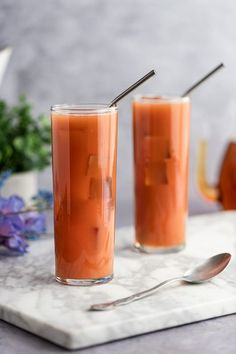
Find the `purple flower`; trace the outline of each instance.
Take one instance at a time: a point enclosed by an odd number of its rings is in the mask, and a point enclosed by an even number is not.
[[[24,224],[20,216],[18,215],[10,215],[8,216],[0,216],[0,235],[8,236],[12,236],[16,234],[21,234],[24,227]]]
[[[24,224],[19,215],[10,215],[8,216],[0,216],[0,245],[2,245],[17,254],[23,254],[26,252],[28,245],[25,240],[24,236],[22,235],[22,231],[24,227]]]
[[[34,239],[38,238],[40,234],[46,232],[46,222],[45,215],[41,213],[37,212],[25,211],[25,204],[23,199],[15,195],[8,198],[0,197],[0,245],[4,246],[10,251],[14,254],[24,254],[27,250],[28,245],[26,241],[26,238]]]
[[[22,215],[23,220],[24,224],[24,234],[28,237],[33,238],[37,237],[36,238],[42,233],[46,232],[46,220],[45,215],[40,213],[34,212],[29,212],[29,213]]]
[[[12,197],[6,198],[0,197],[0,213],[3,215],[0,215],[0,245],[4,246],[10,251],[11,251],[15,254],[23,254],[26,252],[28,245],[23,234],[24,228],[24,223],[20,215],[14,214],[16,215],[6,215],[9,213],[14,213],[18,212],[26,206],[22,198],[13,195]]]
[[[9,237],[0,237],[0,245],[2,245],[6,247],[11,251],[18,255],[22,255],[27,252],[28,245],[23,236],[17,235],[16,234]]]
[[[13,195],[12,197],[6,198],[0,197],[0,213],[1,213],[5,214],[13,212],[17,212],[24,208],[25,206],[25,204],[22,198],[18,197],[20,196]]]

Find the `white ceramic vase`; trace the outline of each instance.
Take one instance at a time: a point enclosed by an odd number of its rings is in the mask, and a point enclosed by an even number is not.
[[[9,47],[8,47],[1,50],[0,51],[0,86],[3,79],[4,74],[6,70],[7,66],[8,63],[12,52],[12,49]]]
[[[23,198],[26,203],[29,203],[31,198],[36,194],[37,194],[38,187],[37,178],[37,172],[35,171],[30,171],[26,172],[18,173],[14,174],[7,179],[2,189],[0,190],[1,196],[5,197],[9,197],[11,195],[18,195]]]

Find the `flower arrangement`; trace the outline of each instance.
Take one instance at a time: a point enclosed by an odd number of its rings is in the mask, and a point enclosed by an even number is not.
[[[50,124],[47,118],[42,115],[36,116],[33,115],[31,106],[24,96],[20,96],[17,106],[11,106],[2,99],[0,99],[0,192],[5,183],[12,173],[25,172],[33,170],[41,170],[50,164],[51,156],[50,146],[51,138]],[[0,247],[4,249],[7,254],[22,255],[26,253],[28,248],[28,244],[27,240],[38,238],[41,234],[46,232],[46,218],[42,211],[52,207],[52,192],[40,191],[37,195],[32,198],[32,204],[27,206],[22,198],[17,195],[12,195],[8,198],[3,198],[0,193]]]

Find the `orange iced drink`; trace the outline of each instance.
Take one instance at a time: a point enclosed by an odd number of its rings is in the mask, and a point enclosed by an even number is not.
[[[189,98],[149,96],[138,96],[134,99],[133,106],[133,121],[134,155],[135,199],[135,217],[136,247],[146,252],[163,253],[180,250],[184,247],[185,241],[185,224],[188,207],[188,180],[189,134],[190,106]]]
[[[52,107],[51,121],[52,125],[53,171],[54,209],[55,250],[56,266],[56,279],[60,282],[71,285],[89,285],[106,282],[112,279],[113,268],[115,221],[116,178],[117,132],[117,111],[116,107],[109,108],[104,105],[83,105],[77,106],[59,105]]]

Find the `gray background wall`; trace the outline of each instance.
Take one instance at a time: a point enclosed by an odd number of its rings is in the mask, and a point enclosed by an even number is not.
[[[86,101],[107,102],[128,85],[152,68],[157,69],[158,77],[145,84],[138,92],[162,94],[178,94],[210,69],[223,60],[227,68],[195,92],[192,98],[190,165],[190,213],[213,211],[217,206],[207,204],[201,199],[196,186],[196,165],[197,143],[203,137],[209,140],[208,178],[212,182],[217,182],[217,173],[224,149],[228,140],[236,136],[236,10],[235,0],[77,0],[0,0],[0,46],[13,45],[14,51],[0,93],[2,97],[11,102],[15,102],[19,94],[24,93],[33,102],[36,112],[49,113],[49,105],[57,103],[77,103]],[[120,103],[119,126],[118,191],[118,223],[123,224],[132,222],[132,146],[130,98]],[[48,188],[51,184],[50,168],[40,175],[40,185]]]

